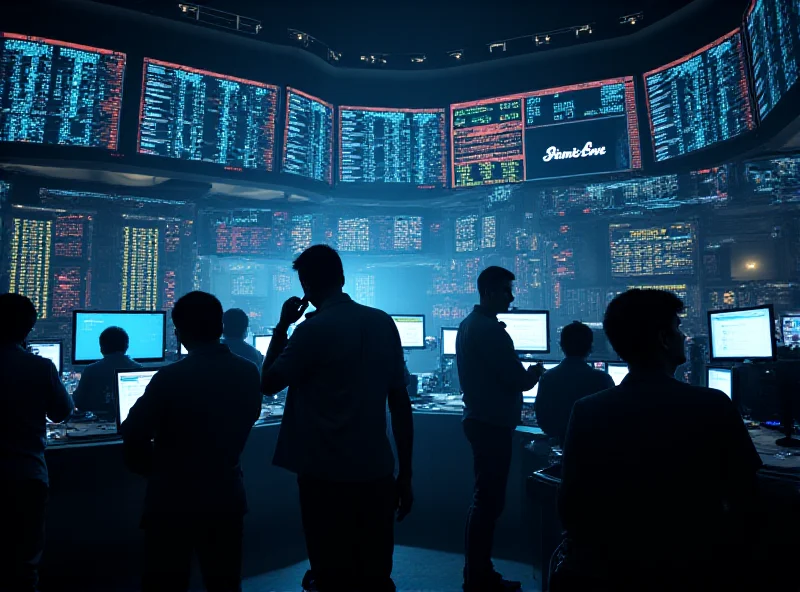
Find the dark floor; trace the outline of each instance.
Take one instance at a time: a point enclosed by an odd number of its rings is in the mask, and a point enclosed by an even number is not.
[[[408,547],[397,547],[394,556],[394,572],[393,577],[399,592],[461,592],[463,560],[463,555]],[[302,578],[308,568],[308,562],[303,562],[293,566],[248,579],[243,585],[243,592],[299,592]],[[540,588],[540,581],[534,581],[533,567],[524,564],[507,561],[496,561],[496,567],[506,578],[523,581],[524,592],[538,592]]]

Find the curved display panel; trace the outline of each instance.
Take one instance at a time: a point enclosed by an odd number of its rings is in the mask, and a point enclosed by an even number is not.
[[[119,52],[37,37],[0,32],[0,141],[87,147],[117,151],[118,145],[122,90],[126,56]]]
[[[340,106],[339,111],[339,183],[391,183],[412,185],[421,188],[446,187],[446,167],[447,149],[445,133],[445,109],[401,109]]]
[[[746,58],[741,31],[737,29],[691,54],[644,74],[649,117],[656,161],[660,162],[696,151],[733,138],[756,128],[749,92],[746,71]]]
[[[214,163],[232,171],[255,170],[273,171],[276,121],[279,92],[278,86],[233,77],[152,59],[145,57],[139,127],[138,153],[177,159]]]
[[[286,116],[283,140],[282,172],[297,175],[332,185],[333,177],[334,109],[333,105],[315,97],[289,87],[286,90]]]
[[[534,91],[527,93],[451,105],[451,134],[452,148],[451,171],[453,188],[623,171],[642,168],[633,76]]]

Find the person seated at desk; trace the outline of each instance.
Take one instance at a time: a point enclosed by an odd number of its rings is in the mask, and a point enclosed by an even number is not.
[[[589,395],[615,387],[613,380],[607,373],[592,368],[587,363],[587,358],[591,352],[593,343],[593,334],[591,328],[580,322],[576,321],[564,327],[561,334],[560,343],[565,359],[556,367],[545,373],[540,379],[537,397],[535,403],[535,409],[538,426],[550,437],[556,439],[559,444],[563,444],[571,412],[575,402]]]
[[[244,310],[237,308],[233,308],[226,311],[223,316],[223,336],[222,343],[228,346],[231,352],[245,359],[254,363],[260,371],[263,363],[263,356],[256,348],[245,342],[246,337],[249,325],[249,319]]]
[[[125,330],[119,327],[108,327],[99,335],[99,343],[103,359],[88,366],[83,371],[78,385],[74,393],[75,403],[79,410],[84,412],[90,411],[100,416],[113,416],[116,412],[115,391],[117,370],[131,370],[144,367],[126,355],[129,347],[129,337]]]
[[[730,399],[720,391],[684,384],[673,377],[676,370],[686,359],[679,315],[685,304],[671,292],[633,289],[616,297],[607,308],[603,327],[614,350],[629,366],[630,372],[618,387],[579,400],[574,406],[566,437],[562,461],[562,481],[559,493],[559,514],[567,534],[566,559],[556,571],[551,590],[635,591],[648,590],[739,590],[746,581],[746,528],[756,493],[756,473],[762,464],[741,418]]]

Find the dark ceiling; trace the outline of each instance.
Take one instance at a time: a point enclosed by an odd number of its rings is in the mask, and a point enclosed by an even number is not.
[[[313,36],[340,52],[353,53],[431,53],[482,46],[489,42],[582,24],[595,23],[596,30],[604,37],[623,34],[629,30],[619,25],[619,17],[643,11],[646,26],[690,4],[693,0],[507,0],[503,2],[484,0],[398,0],[393,3],[377,0],[290,0],[281,2],[260,0],[186,0],[191,2],[261,20],[263,24],[262,39],[282,43],[287,42],[286,28],[292,27]],[[97,0],[107,3],[166,16],[178,17],[177,0]]]

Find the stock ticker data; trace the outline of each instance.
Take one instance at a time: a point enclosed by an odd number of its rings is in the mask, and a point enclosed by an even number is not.
[[[741,30],[737,29],[693,53],[644,75],[650,122],[656,161],[659,162],[693,152],[733,138],[755,128],[755,123],[748,85],[746,55]]]
[[[274,158],[276,119],[279,95],[279,87],[260,82],[247,80],[147,58],[145,58],[139,128],[138,153],[185,160],[214,163],[235,171],[251,170],[272,171]]]
[[[343,106],[339,108],[339,181],[343,183],[386,183],[407,184],[422,188],[437,188],[446,186],[446,164],[447,152],[444,109],[399,109]]]
[[[467,187],[640,169],[642,165],[634,82],[632,76],[542,90],[522,94],[451,105],[453,187]]]
[[[796,0],[753,0],[746,17],[746,26],[751,52],[753,79],[755,94],[754,100],[762,121],[794,85],[800,75],[800,2]]]
[[[411,253],[421,251],[423,246],[423,219],[419,216],[386,216],[342,217],[338,219],[337,232],[337,248],[343,252],[386,254],[395,253]]]
[[[612,224],[609,229],[610,239],[610,264],[612,277],[621,278],[656,276],[688,276],[694,274],[697,249],[696,226],[691,223],[674,223],[657,227],[636,227],[629,224]]]
[[[123,53],[48,39],[0,32],[0,141],[18,142],[99,148],[114,151],[118,145],[122,88],[126,57]]]
[[[282,172],[297,175],[332,185],[333,177],[334,109],[332,105],[317,98],[292,88],[286,88],[286,118],[284,132]]]

